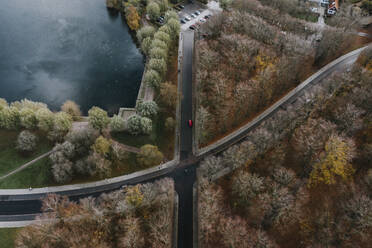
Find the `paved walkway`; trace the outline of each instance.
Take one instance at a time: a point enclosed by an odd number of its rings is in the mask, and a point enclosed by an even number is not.
[[[0,177],[0,180],[2,180],[22,170],[26,168],[40,160],[50,155],[53,151],[54,150],[52,150],[48,152],[43,154],[36,158],[31,161],[30,161],[23,165],[12,171],[7,174]]]

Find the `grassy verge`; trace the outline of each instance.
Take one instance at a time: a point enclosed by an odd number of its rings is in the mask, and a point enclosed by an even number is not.
[[[17,232],[20,228],[1,228],[0,231],[0,240],[1,248],[13,248],[15,247],[14,242]]]
[[[52,146],[46,138],[45,136],[40,133],[36,132],[35,134],[37,135],[39,139],[36,151],[31,154],[27,156],[20,155],[17,151],[15,142],[19,133],[19,131],[0,130],[0,176],[4,175],[13,170],[39,156],[42,154],[47,152],[52,149]]]

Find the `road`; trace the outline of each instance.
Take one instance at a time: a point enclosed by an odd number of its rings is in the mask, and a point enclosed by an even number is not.
[[[192,152],[192,129],[188,125],[188,120],[192,120],[192,69],[194,36],[194,32],[190,31],[184,31],[182,37],[183,35],[183,51],[182,74],[182,90],[181,113],[181,128],[182,132],[180,132],[180,159],[183,160],[189,157]]]
[[[200,160],[209,155],[217,153],[236,143],[244,137],[252,129],[273,113],[269,114],[254,125],[235,136],[220,142],[217,147],[199,156],[195,157],[192,152],[192,129],[187,126],[187,120],[192,119],[192,71],[193,49],[193,42],[194,36],[193,32],[187,31],[183,33],[183,53],[182,76],[182,89],[183,97],[181,103],[181,116],[180,155],[180,162],[171,167],[134,178],[110,184],[81,189],[62,191],[58,193],[69,196],[71,200],[77,200],[89,196],[97,196],[102,193],[118,189],[123,185],[150,182],[165,177],[172,177],[175,181],[176,190],[179,196],[178,248],[188,248],[192,247],[193,235],[193,220],[192,189],[196,176],[196,169]],[[41,204],[40,199],[46,194],[30,195],[26,194],[22,195],[0,195],[0,222],[18,221],[22,221],[32,220],[40,211]],[[333,72],[339,70],[343,70],[349,65],[354,62],[358,55],[356,54],[343,60],[324,71],[316,77],[311,80],[311,84],[316,84]],[[285,101],[289,102],[298,95],[294,94]]]

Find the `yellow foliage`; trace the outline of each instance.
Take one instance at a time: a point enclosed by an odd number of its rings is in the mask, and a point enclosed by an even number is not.
[[[141,191],[140,190],[139,185],[138,185],[131,187],[127,188],[126,195],[126,202],[130,205],[134,207],[137,207],[141,205],[144,197]]]
[[[135,7],[131,5],[125,10],[127,11],[126,16],[127,23],[130,29],[135,31],[139,29],[140,25],[140,19],[141,19]]]
[[[256,71],[259,72],[263,71],[264,70],[268,67],[272,68],[273,66],[274,68],[274,63],[275,61],[268,56],[265,55],[261,53],[255,57],[256,61]]]
[[[349,163],[353,156],[353,146],[344,141],[342,138],[336,136],[332,136],[327,142],[325,146],[325,154],[324,158],[320,160],[320,162],[316,163],[310,175],[309,186],[315,186],[320,183],[323,183],[328,185],[336,183],[337,176],[346,181],[351,178],[352,175],[355,171],[351,164]]]
[[[99,136],[96,140],[92,147],[93,150],[97,153],[106,157],[109,154],[111,146],[111,141],[107,139],[102,136]]]

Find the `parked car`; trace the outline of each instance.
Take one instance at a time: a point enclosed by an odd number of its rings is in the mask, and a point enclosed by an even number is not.
[[[177,6],[175,6],[174,9],[177,9],[175,10],[180,11],[182,9]]]
[[[206,21],[206,19],[202,18],[199,20],[201,23],[205,23]]]
[[[182,9],[184,9],[184,5],[180,5],[178,6]]]
[[[199,14],[200,16],[200,12],[199,11],[195,11],[194,14],[198,16]]]
[[[195,30],[196,26],[195,28],[195,25],[191,25],[189,28],[189,29],[194,30]]]
[[[207,16],[204,16],[204,19],[209,19],[209,15],[205,15]]]
[[[193,18],[196,18],[196,15],[195,14],[191,14],[192,19]]]
[[[183,24],[185,24],[187,21],[184,19],[180,19],[180,23]]]
[[[191,19],[191,17],[187,15],[185,15],[184,18],[186,21],[190,21]]]

